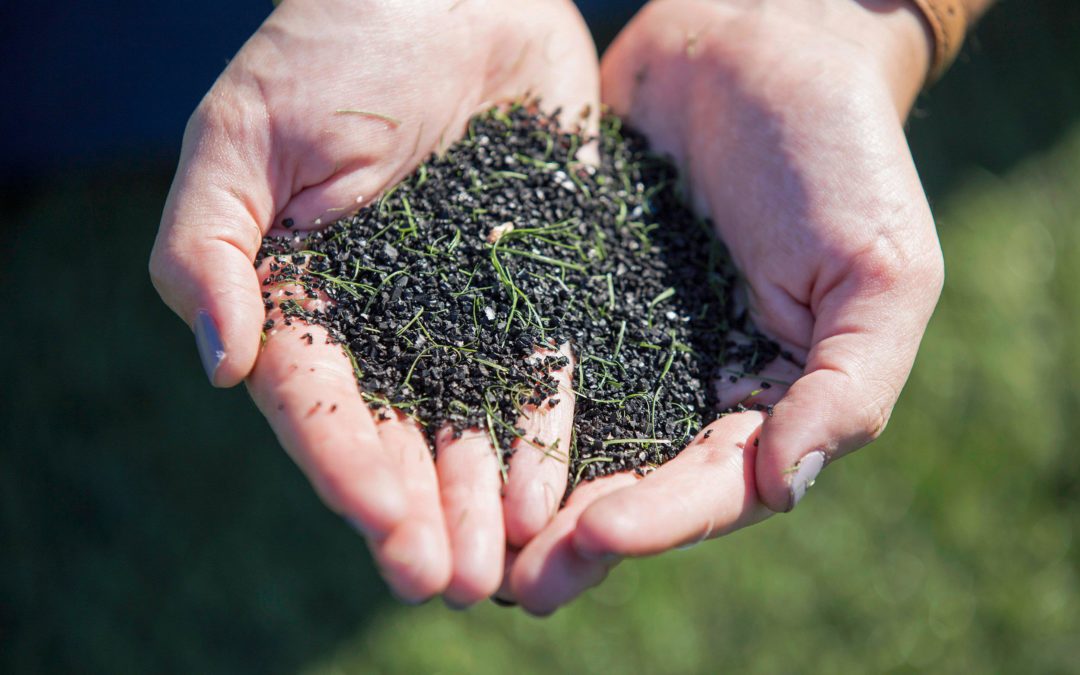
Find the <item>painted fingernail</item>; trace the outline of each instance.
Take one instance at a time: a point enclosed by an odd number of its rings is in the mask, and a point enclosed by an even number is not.
[[[207,310],[199,310],[196,315],[194,325],[195,337],[200,358],[208,379],[213,384],[216,371],[227,356],[216,324]]]
[[[789,511],[795,507],[805,495],[807,491],[813,484],[826,462],[826,454],[822,451],[814,451],[803,457],[794,468],[790,482],[790,502]]]

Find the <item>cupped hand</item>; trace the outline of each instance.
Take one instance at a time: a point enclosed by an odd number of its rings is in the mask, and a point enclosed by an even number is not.
[[[724,417],[705,430],[677,458],[638,481],[624,474],[580,489],[550,526],[521,552],[510,575],[510,589],[527,610],[546,614],[603,578],[610,565],[622,557],[648,555],[723,534],[795,507],[824,465],[870,442],[882,432],[907,376],[943,283],[943,266],[933,220],[905,140],[902,123],[922,83],[930,55],[930,41],[913,4],[905,0],[828,0],[822,3],[670,0],[649,4],[620,35],[605,56],[601,68],[603,100],[679,164],[697,210],[711,218],[745,280],[746,300],[753,323],[791,354],[746,377],[734,367],[716,384],[725,403],[775,404],[771,415],[753,411]]]
[[[402,418],[375,420],[358,391],[349,360],[320,327],[284,323],[280,310],[263,307],[289,289],[276,286],[265,299],[260,281],[268,271],[252,266],[263,236],[318,228],[368,203],[415,168],[429,154],[458,138],[472,115],[496,102],[539,96],[545,109],[562,108],[565,125],[580,123],[579,110],[598,111],[598,72],[595,50],[583,22],[569,0],[427,0],[405,3],[346,0],[285,0],[241,49],[197,108],[186,129],[179,167],[165,209],[149,269],[161,297],[194,330],[206,373],[215,386],[232,386],[243,380],[288,452],[306,473],[325,502],[364,532],[387,581],[402,598],[415,601],[443,591],[453,604],[468,604],[492,594],[502,580],[505,541],[521,546],[551,519],[566,482],[566,466],[525,445],[516,453],[503,497],[496,458],[485,437],[469,429],[456,441],[446,430],[438,436],[438,461],[434,463],[419,428]],[[573,400],[522,425],[568,441]],[[262,345],[265,320],[274,321]]]

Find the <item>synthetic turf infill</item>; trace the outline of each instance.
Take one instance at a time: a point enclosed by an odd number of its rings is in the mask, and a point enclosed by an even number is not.
[[[286,322],[306,321],[323,326],[352,359],[360,391],[378,415],[393,407],[421,422],[430,440],[442,425],[486,430],[504,460],[521,443],[539,443],[557,456],[555,439],[525,438],[516,421],[538,406],[551,405],[571,392],[559,391],[548,371],[566,364],[557,348],[568,341],[574,355],[572,390],[576,405],[569,457],[571,484],[626,469],[644,471],[674,457],[702,427],[718,416],[713,380],[740,372],[753,375],[780,353],[779,346],[753,331],[733,300],[736,274],[710,223],[695,216],[679,199],[676,172],[670,161],[649,152],[644,139],[609,116],[601,124],[598,167],[574,159],[585,138],[559,130],[556,121],[520,105],[507,111],[494,110],[471,120],[466,137],[440,155],[435,155],[371,206],[316,233],[266,239],[257,263],[271,257],[266,286],[299,283],[309,298],[324,293],[333,301],[323,310],[310,310],[293,298],[280,303]]]

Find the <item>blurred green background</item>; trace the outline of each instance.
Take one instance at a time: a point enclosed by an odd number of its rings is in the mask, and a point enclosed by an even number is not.
[[[190,335],[156,298],[144,269],[174,162],[128,153],[80,167],[5,178],[0,190],[7,227],[0,278],[10,303],[0,333],[6,357],[0,371],[0,673],[271,673],[828,672],[900,671],[1054,673],[1080,671],[1080,379],[1080,115],[1080,2],[1004,1],[976,31],[960,62],[941,85],[920,101],[909,135],[937,217],[947,262],[947,285],[913,375],[883,440],[829,469],[799,511],[688,551],[621,565],[606,583],[546,621],[486,604],[461,615],[434,603],[414,609],[395,603],[378,580],[361,539],[317,502],[241,389],[217,392],[206,387]],[[613,30],[599,17],[598,35]]]

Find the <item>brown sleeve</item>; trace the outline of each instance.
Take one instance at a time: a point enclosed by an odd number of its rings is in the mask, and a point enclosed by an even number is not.
[[[968,28],[981,14],[987,10],[994,0],[913,0],[921,11],[930,27],[934,42],[934,52],[928,82],[936,81],[949,67],[955,59],[963,43]]]

